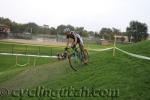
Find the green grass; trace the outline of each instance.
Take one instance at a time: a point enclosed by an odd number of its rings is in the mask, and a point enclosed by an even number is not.
[[[111,43],[107,45],[103,45],[103,46],[99,44],[89,43],[90,44],[85,44],[85,47],[91,49],[98,49],[102,48],[100,49],[105,48],[112,47],[114,45]]]
[[[150,98],[149,93],[150,95],[150,67],[149,69],[150,61],[148,60],[144,60],[137,58],[132,57],[122,53],[120,51],[116,51],[116,54],[114,58],[112,55],[112,50],[108,50],[110,51],[98,52],[91,51],[89,52],[90,58],[90,63],[87,65],[82,67],[79,71],[75,72],[72,70],[70,68],[67,61],[50,61],[52,62],[45,64],[47,63],[41,63],[45,61],[42,59],[38,62],[42,61],[37,65],[39,66],[34,67],[18,68],[20,67],[14,68],[12,66],[12,71],[9,69],[10,65],[6,66],[7,64],[2,67],[9,67],[7,68],[1,68],[0,71],[3,72],[3,69],[5,74],[1,74],[0,76],[0,80],[5,80],[4,82],[0,81],[0,87],[3,86],[11,88],[25,88],[34,89],[38,86],[42,86],[48,89],[57,89],[69,87],[71,86],[77,89],[77,88],[86,87],[90,89],[92,88],[103,89],[119,89],[119,96],[117,97],[67,97],[55,98],[56,100],[60,99],[67,100],[92,100],[90,99],[99,100],[149,100]],[[144,41],[136,44],[124,45],[119,45],[119,48],[121,48],[124,50],[137,54],[148,56],[150,57],[150,41]],[[39,98],[35,97],[23,97],[22,100],[50,100],[50,97],[43,97]],[[21,98],[19,97],[1,97],[1,100],[18,100]],[[0,65],[1,65],[8,59],[7,57],[4,59],[0,58]],[[100,47],[96,45],[90,45],[90,48],[103,48],[105,47]],[[12,73],[12,77],[7,79],[6,75],[11,75],[11,72]],[[48,49],[40,47],[46,52]],[[55,49],[59,51],[63,49],[62,48]],[[1,77],[1,76],[6,76],[2,78]],[[14,72],[19,72],[17,73],[13,73]],[[13,69],[16,69],[16,71],[14,70]]]
[[[56,56],[56,55],[58,52],[62,52],[62,47],[58,47],[50,46],[49,47],[45,46],[34,46],[27,44],[20,44],[14,43],[16,44],[12,43],[7,44],[9,43],[0,42],[0,53],[15,53],[13,54],[17,53],[26,54],[43,55]],[[28,69],[29,68],[27,67],[33,67],[34,63],[34,57],[30,57],[29,60],[30,58],[29,64],[30,62],[29,66],[25,66],[26,68],[20,66],[16,66],[16,56],[8,56],[0,55],[0,73],[8,72],[6,73],[8,74],[4,74],[0,75],[0,83],[4,81],[13,77],[19,73],[21,73],[23,71]],[[40,65],[53,63],[57,61],[57,59],[45,58],[36,58],[36,65]],[[28,60],[28,57],[18,57],[18,62],[19,64],[23,64],[27,63]],[[11,70],[16,70],[12,73]],[[15,69],[19,69],[17,70]],[[12,77],[9,77],[10,76]]]
[[[146,56],[150,57],[150,41],[143,41],[135,44],[133,43],[134,44],[129,44],[124,46],[120,45],[119,46],[121,49],[126,50],[129,52],[131,52],[137,54]]]

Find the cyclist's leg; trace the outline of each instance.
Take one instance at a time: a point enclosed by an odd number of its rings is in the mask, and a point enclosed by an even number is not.
[[[84,46],[83,45],[79,43],[79,47],[81,52],[85,51],[84,50]]]
[[[88,61],[86,57],[85,59],[86,55],[84,51],[84,46],[82,41],[80,41],[79,46],[80,49],[84,56],[83,63],[86,64],[87,64]]]
[[[78,42],[80,50],[83,51],[84,51],[84,46],[83,41],[81,37],[79,37],[79,44]]]

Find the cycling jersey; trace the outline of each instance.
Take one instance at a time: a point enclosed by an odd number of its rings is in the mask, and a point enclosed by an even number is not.
[[[68,34],[66,38],[68,39],[71,38],[75,41],[75,37],[77,37],[77,43],[82,44],[83,46],[83,42],[82,39],[80,35],[73,31],[71,31],[70,34]]]

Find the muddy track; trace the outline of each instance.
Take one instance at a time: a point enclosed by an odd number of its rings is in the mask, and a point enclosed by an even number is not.
[[[6,81],[5,82],[0,84],[1,87],[6,87],[6,88],[11,90],[12,89],[19,89],[26,88],[35,87],[39,85],[44,82],[51,80],[54,80],[58,78],[62,77],[62,75],[66,74],[71,71],[71,70],[67,61],[58,61],[60,62],[56,62],[52,64],[47,64],[39,66],[34,67],[32,66],[21,73],[20,73],[11,79]]]

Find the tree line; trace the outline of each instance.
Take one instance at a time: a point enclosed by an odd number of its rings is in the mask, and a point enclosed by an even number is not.
[[[115,34],[117,35],[128,36],[129,43],[132,39],[132,41],[136,42],[144,40],[148,37],[148,28],[146,23],[142,23],[137,21],[132,21],[130,22],[128,27],[126,28],[126,32],[121,32],[119,29],[115,28],[101,28],[99,32],[89,31],[85,30],[84,27],[75,27],[71,25],[60,25],[56,27],[58,28],[50,27],[51,28],[47,27],[40,26],[33,22],[31,22],[24,24],[14,22],[7,18],[0,17],[0,24],[3,24],[9,26],[12,33],[17,33],[22,34],[24,32],[32,32],[32,34],[44,34],[59,35],[57,34],[63,35],[63,30],[66,28],[70,28],[70,30],[78,32],[81,36],[85,37],[92,36],[98,38],[103,38],[109,40],[113,40]]]
[[[109,40],[113,40],[114,39],[114,35],[117,35],[122,36],[122,40],[124,40],[123,36],[127,36],[128,38],[128,42],[138,42],[144,40],[146,40],[147,39],[149,35],[148,32],[148,27],[146,23],[144,23],[137,21],[132,21],[128,24],[130,25],[126,28],[126,32],[121,32],[119,29],[115,28],[101,28],[100,32],[96,34],[94,34],[98,37]]]
[[[88,31],[83,28],[85,27],[75,27],[71,25],[60,25],[56,28],[52,27],[49,28],[49,27],[40,26],[33,22],[30,22],[25,24],[17,23],[13,21],[9,20],[11,19],[0,17],[0,24],[2,24],[6,25],[10,27],[11,33],[18,33],[22,34],[24,32],[32,32],[32,34],[49,34],[54,35],[58,34],[63,35],[63,32],[65,28],[70,28],[70,30],[75,31],[77,31],[81,36],[88,37],[89,34],[91,34],[91,31]],[[93,34],[95,33],[93,32],[92,32]]]

